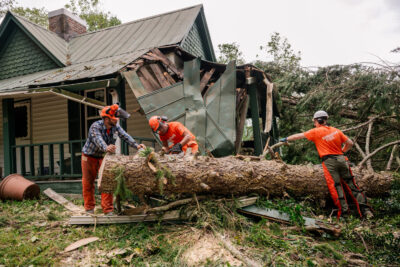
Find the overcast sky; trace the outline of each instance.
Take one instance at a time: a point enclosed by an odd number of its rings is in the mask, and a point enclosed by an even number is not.
[[[207,21],[215,51],[218,53],[217,44],[236,42],[240,47],[246,61],[252,61],[256,59],[256,54],[260,55],[260,59],[269,59],[259,49],[260,45],[265,45],[273,32],[278,32],[287,38],[295,51],[300,51],[302,58],[301,65],[306,67],[336,64],[348,64],[358,62],[379,62],[379,58],[396,63],[400,63],[400,54],[389,53],[393,49],[400,46],[400,0],[244,0],[139,0],[102,0],[102,10],[108,11],[117,16],[123,23],[142,18],[198,4],[203,4]],[[20,5],[27,7],[44,7],[49,11],[63,7],[69,0],[17,0]]]

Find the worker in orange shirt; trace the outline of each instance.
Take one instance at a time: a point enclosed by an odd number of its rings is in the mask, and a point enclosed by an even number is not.
[[[163,144],[162,148],[164,152],[174,154],[178,154],[183,151],[186,155],[187,148],[191,148],[191,154],[195,155],[198,151],[198,145],[195,137],[182,123],[178,122],[168,122],[168,119],[164,116],[152,116],[149,121],[150,126],[154,132],[159,134],[160,139]],[[169,145],[170,142],[173,145]]]
[[[364,214],[368,218],[374,217],[370,208],[367,204],[366,198],[357,185],[349,165],[348,159],[343,154],[352,148],[353,142],[341,131],[333,127],[327,126],[328,114],[324,111],[318,111],[313,115],[314,128],[306,132],[295,134],[280,140],[282,142],[286,142],[306,138],[314,143],[319,154],[322,159],[322,163],[324,174],[330,194],[335,204],[338,208],[337,218],[340,218],[341,214],[349,211],[349,208],[344,190],[346,190],[355,203],[361,218]]]

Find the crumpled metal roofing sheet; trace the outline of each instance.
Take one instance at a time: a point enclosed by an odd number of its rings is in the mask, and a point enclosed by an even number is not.
[[[184,62],[184,81],[146,94],[144,89],[137,76],[136,71],[125,72],[124,75],[137,99],[147,118],[156,115],[160,116],[164,115],[168,117],[170,121],[178,121],[183,123],[196,137],[200,149],[204,154],[207,150],[211,152],[216,156],[221,156],[233,154],[235,149],[234,144],[236,136],[236,69],[234,61],[230,62],[225,71],[220,78],[203,98],[199,89],[200,81],[200,59],[193,60]]]

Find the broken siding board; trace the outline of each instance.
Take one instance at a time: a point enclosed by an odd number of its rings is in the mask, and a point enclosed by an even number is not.
[[[156,77],[158,81],[161,85],[163,87],[167,87],[171,85],[167,80],[163,73],[162,69],[161,68],[157,63],[152,63],[154,64],[149,64],[149,65]]]
[[[155,54],[155,55],[159,57],[160,61],[164,64],[181,79],[183,79],[183,71],[178,69],[161,51],[157,48],[153,49],[150,51]]]
[[[205,73],[201,79],[200,84],[200,85],[199,89],[202,94],[203,95],[204,95],[203,91],[208,83],[212,76],[215,71],[215,68],[212,68],[211,70]]]
[[[137,73],[138,76],[140,81],[147,92],[151,92],[157,89],[154,87],[153,86],[144,76],[140,70],[138,70]]]
[[[171,85],[176,83],[176,82],[170,74],[166,71],[164,72],[163,73],[163,74]]]
[[[151,85],[154,91],[158,89],[162,87],[161,86],[158,82],[153,76],[147,68],[147,66],[144,66],[140,68],[138,72],[140,72],[143,76]]]

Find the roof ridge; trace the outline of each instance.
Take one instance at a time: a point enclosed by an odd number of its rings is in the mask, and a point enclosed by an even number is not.
[[[80,38],[79,37],[104,31],[113,29],[115,28],[124,26],[142,21],[148,20],[154,18],[163,16],[182,11],[192,9],[197,7],[201,7],[202,9],[203,5],[201,4],[197,4],[199,5],[196,5],[180,9],[167,12],[155,15],[148,17],[143,18],[132,21],[131,21],[114,26],[113,26],[106,28],[100,29],[96,31],[89,32],[78,35],[71,38],[70,41],[76,38]]]
[[[55,32],[51,31],[40,25],[33,22],[26,18],[11,11],[9,11],[13,16],[19,19],[21,19],[35,26],[35,27],[39,27],[41,29],[46,31],[47,32],[52,34],[58,38],[63,41],[67,44],[68,44],[68,42],[62,38],[57,34]]]

